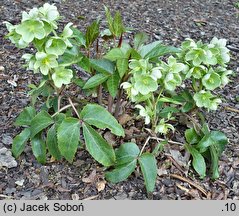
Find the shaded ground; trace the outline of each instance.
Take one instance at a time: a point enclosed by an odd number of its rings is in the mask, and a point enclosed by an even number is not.
[[[161,39],[168,44],[178,45],[187,37],[208,41],[214,36],[227,39],[230,47],[239,49],[239,27],[238,22],[239,11],[234,6],[235,1],[226,0],[222,1],[211,0],[207,1],[201,0],[183,0],[179,1],[171,0],[165,1],[161,0],[111,1],[107,0],[101,1],[55,0],[50,3],[55,2],[61,14],[65,17],[64,22],[72,22],[83,30],[86,23],[100,16],[104,17],[103,3],[113,9],[121,11],[126,25],[133,28],[137,31],[145,31],[151,36],[151,40]],[[46,166],[42,166],[36,162],[32,154],[29,146],[18,160],[18,167],[9,169],[0,168],[0,198],[27,199],[83,199],[87,198],[94,199],[147,199],[142,177],[136,173],[125,182],[115,185],[109,184],[104,182],[102,168],[97,164],[84,151],[79,151],[73,165],[69,165],[64,161],[60,163],[50,163]],[[0,148],[11,148],[12,138],[19,132],[19,128],[13,126],[14,119],[29,101],[27,94],[27,84],[36,82],[31,72],[27,72],[22,67],[22,62],[20,58],[23,53],[3,38],[7,31],[1,21],[8,21],[14,24],[19,23],[21,11],[30,9],[34,6],[39,6],[47,1],[5,0],[0,2],[0,41],[1,47],[0,56]],[[227,111],[222,107],[229,106],[239,110],[239,105],[235,98],[239,95],[238,52],[233,51],[232,60],[230,67],[237,73],[230,84],[224,89],[217,92],[226,99],[218,111],[210,113],[207,117],[211,128],[224,131],[230,139],[230,143],[220,161],[220,179],[214,182],[207,178],[202,181],[193,175],[191,171],[186,179],[191,179],[194,183],[202,187],[207,191],[208,199],[239,199],[239,117],[238,113]],[[153,199],[205,199],[206,197],[200,190],[188,184],[184,179],[180,180],[168,174],[175,174],[183,176],[171,156],[162,155],[158,157],[159,174]],[[12,85],[11,81],[17,82],[17,88]],[[86,20],[80,20],[78,16],[84,16]],[[104,190],[100,190],[105,186]]]

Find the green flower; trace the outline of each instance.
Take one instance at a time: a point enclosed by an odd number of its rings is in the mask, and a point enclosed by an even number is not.
[[[148,93],[156,91],[158,87],[157,81],[154,80],[151,76],[146,74],[147,75],[142,75],[136,78],[138,79],[134,80],[136,81],[134,86],[136,90],[142,94],[143,95],[147,95]]]
[[[216,73],[214,72],[210,72],[210,71],[209,69],[209,73],[205,75],[202,79],[202,84],[207,88],[205,89],[212,90],[213,90],[221,85],[221,80],[220,76]]]
[[[46,35],[46,33],[44,29],[44,25],[43,22],[35,20],[27,20],[25,21],[16,27],[16,33],[20,34],[22,36],[23,42],[24,40],[27,44],[28,43],[32,42],[34,38],[41,39],[43,39]]]
[[[145,124],[149,124],[150,122],[150,114],[149,113],[151,112],[149,108],[147,106],[146,109],[142,106],[141,105],[137,105],[134,107],[140,110],[139,113],[139,115],[145,118]]]
[[[30,70],[34,70],[34,65],[36,61],[35,56],[31,54],[27,54],[27,53],[23,55],[22,58],[26,61],[27,65],[27,68]]]
[[[171,73],[173,72],[169,73],[165,76],[165,77],[163,81],[165,88],[170,91],[174,91],[177,86],[181,85],[182,81],[182,79],[180,75],[176,73]]]
[[[177,73],[178,73],[184,70],[185,69],[185,65],[181,63],[177,63],[176,57],[175,59],[173,56],[171,56],[168,58],[167,67],[165,68],[168,72]]]
[[[22,14],[22,22],[26,21],[27,20],[35,20],[39,18],[39,10],[36,8],[34,8],[30,10],[29,13],[28,13],[24,11]]]
[[[40,71],[43,75],[47,75],[50,69],[57,67],[58,67],[57,57],[56,55],[48,54],[47,54],[43,52],[37,52],[35,58],[36,56],[36,61],[34,65],[34,70],[36,70],[40,69]]]
[[[192,61],[192,62],[194,66],[198,66],[207,60],[206,57],[207,53],[204,49],[200,48],[195,48],[191,50],[186,54],[185,58],[187,62],[188,61]]]
[[[218,105],[223,102],[220,100],[222,99],[216,98],[212,100],[211,100],[210,104],[210,108],[207,109],[213,110],[217,110]]]
[[[211,98],[213,98],[213,95],[208,91],[201,90],[201,91],[196,93],[193,97],[194,101],[195,101],[197,106],[200,107],[204,107],[210,109],[211,105]]]
[[[40,7],[39,10],[42,14],[46,20],[50,21],[54,21],[60,18],[60,16],[56,6],[52,5],[48,4],[50,3],[46,3],[42,6],[44,7]]]
[[[228,70],[224,69],[226,70],[222,73],[221,78],[221,83],[223,87],[229,83],[230,82],[230,78],[229,80],[228,75],[232,74],[234,72],[232,70]]]
[[[70,83],[73,76],[73,74],[72,70],[64,68],[65,67],[58,67],[54,69],[55,71],[56,72],[52,74],[52,78],[56,87],[61,88],[62,85],[64,84],[68,84]]]
[[[162,74],[160,69],[162,68],[160,67],[154,67],[151,71],[151,77],[156,81],[162,77]]]
[[[137,72],[139,71],[143,73],[147,73],[147,71],[149,71],[152,67],[152,66],[148,61],[148,59],[139,59],[141,60],[132,59],[129,64],[129,68],[132,69],[131,72],[132,73]]]
[[[156,133],[167,134],[169,129],[171,129],[173,131],[175,130],[173,126],[171,124],[165,123],[165,120],[163,119],[162,118],[157,126],[156,125],[155,131]]]
[[[67,47],[66,42],[65,44],[64,40],[59,37],[52,37],[46,42],[45,47],[46,53],[51,54],[58,55],[56,56],[61,55],[65,52],[65,51]]]
[[[188,72],[186,76],[186,78],[190,78],[192,75],[195,79],[199,79],[202,78],[205,73],[207,73],[207,68],[205,66],[201,65],[200,66],[194,67],[191,68]]]
[[[229,62],[230,60],[229,50],[226,46],[227,39],[217,39],[215,36],[211,41],[208,47],[209,47],[214,56],[216,57],[219,64],[224,65],[224,64]]]

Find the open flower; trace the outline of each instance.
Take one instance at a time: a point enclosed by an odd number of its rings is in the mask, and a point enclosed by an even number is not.
[[[56,87],[61,88],[62,85],[64,84],[68,84],[70,83],[73,76],[73,74],[72,70],[64,68],[65,67],[58,67],[54,69],[55,73],[52,74],[52,78]]]

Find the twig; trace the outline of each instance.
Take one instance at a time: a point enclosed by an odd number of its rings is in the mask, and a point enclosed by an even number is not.
[[[231,107],[226,106],[225,108],[224,106],[224,109],[230,111],[239,113],[239,110]]]
[[[72,107],[78,118],[80,119],[80,116],[73,103],[71,99],[69,97],[68,100],[70,103],[70,104]]]
[[[205,191],[207,190],[205,190],[200,186],[191,181],[192,180],[187,179],[184,177],[174,174],[170,174],[169,176],[180,180],[186,182],[197,189],[201,192],[207,197],[208,197],[208,193]]]
[[[82,200],[92,200],[98,197],[100,195],[96,195],[94,196],[88,197]]]
[[[151,138],[152,137],[148,137],[145,142],[140,152],[139,157],[141,155],[144,149],[148,143]]]
[[[165,154],[177,169],[184,174],[185,174],[185,172],[181,166],[179,164],[172,156],[173,155],[167,154],[165,152]]]
[[[0,194],[0,197],[3,198],[13,199],[14,197],[13,196],[9,196],[2,194]]]
[[[148,143],[150,139],[156,140],[159,141],[166,141],[170,144],[174,144],[184,146],[184,145],[185,144],[174,141],[170,140],[166,140],[161,138],[149,136],[146,140],[140,152],[140,156],[141,155],[145,147]]]
[[[51,116],[52,118],[63,111],[73,106],[70,104],[67,105],[63,107],[59,110],[56,112]],[[80,104],[76,103],[73,103],[74,106],[78,106]]]

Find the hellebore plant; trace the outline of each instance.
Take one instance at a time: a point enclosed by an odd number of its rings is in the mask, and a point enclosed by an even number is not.
[[[15,25],[5,22],[9,32],[7,36],[16,47],[23,49],[30,46],[34,47],[33,51],[22,56],[26,63],[26,68],[41,75],[41,80],[38,86],[30,83],[31,106],[26,107],[16,119],[15,125],[24,127],[22,132],[15,137],[12,146],[12,151],[15,157],[19,157],[23,152],[29,139],[33,150],[32,151],[38,162],[43,164],[47,163],[49,154],[55,161],[64,158],[71,163],[78,149],[85,148],[96,161],[109,169],[105,175],[106,179],[114,183],[124,180],[133,173],[139,163],[145,182],[147,191],[152,192],[155,186],[157,171],[157,153],[168,140],[168,134],[175,131],[175,123],[178,117],[184,115],[194,122],[194,127],[186,130],[185,135],[185,149],[189,151],[192,156],[192,164],[196,172],[203,178],[206,174],[206,164],[205,159],[211,164],[212,178],[218,178],[218,160],[228,141],[223,132],[215,131],[210,132],[205,122],[199,124],[193,116],[197,112],[202,121],[201,107],[210,110],[216,110],[222,100],[212,92],[216,89],[224,87],[229,81],[228,76],[233,72],[227,69],[227,64],[230,60],[229,51],[226,47],[226,40],[214,38],[208,45],[188,39],[178,48],[164,45],[159,41],[147,44],[148,38],[145,33],[139,33],[134,36],[132,45],[124,41],[124,35],[130,30],[124,26],[119,11],[112,16],[109,9],[105,7],[108,28],[100,32],[100,20],[95,21],[87,27],[85,34],[68,22],[60,32],[58,28],[58,22],[61,17],[56,7],[47,3],[39,8],[34,8],[28,12],[23,12],[21,23]],[[116,150],[101,136],[97,129],[108,130],[115,135],[120,137],[124,137],[124,130],[117,120],[120,113],[123,100],[124,89],[130,102],[134,103],[139,115],[144,118],[145,124],[154,136],[164,135],[163,141],[151,152],[144,152],[147,143],[140,149],[135,143],[129,142],[121,144]],[[97,95],[98,104],[90,103],[95,99],[85,100],[91,95]],[[80,97],[70,90],[80,88]],[[105,105],[102,99],[107,94],[108,100]],[[108,106],[108,112],[103,106]]]

